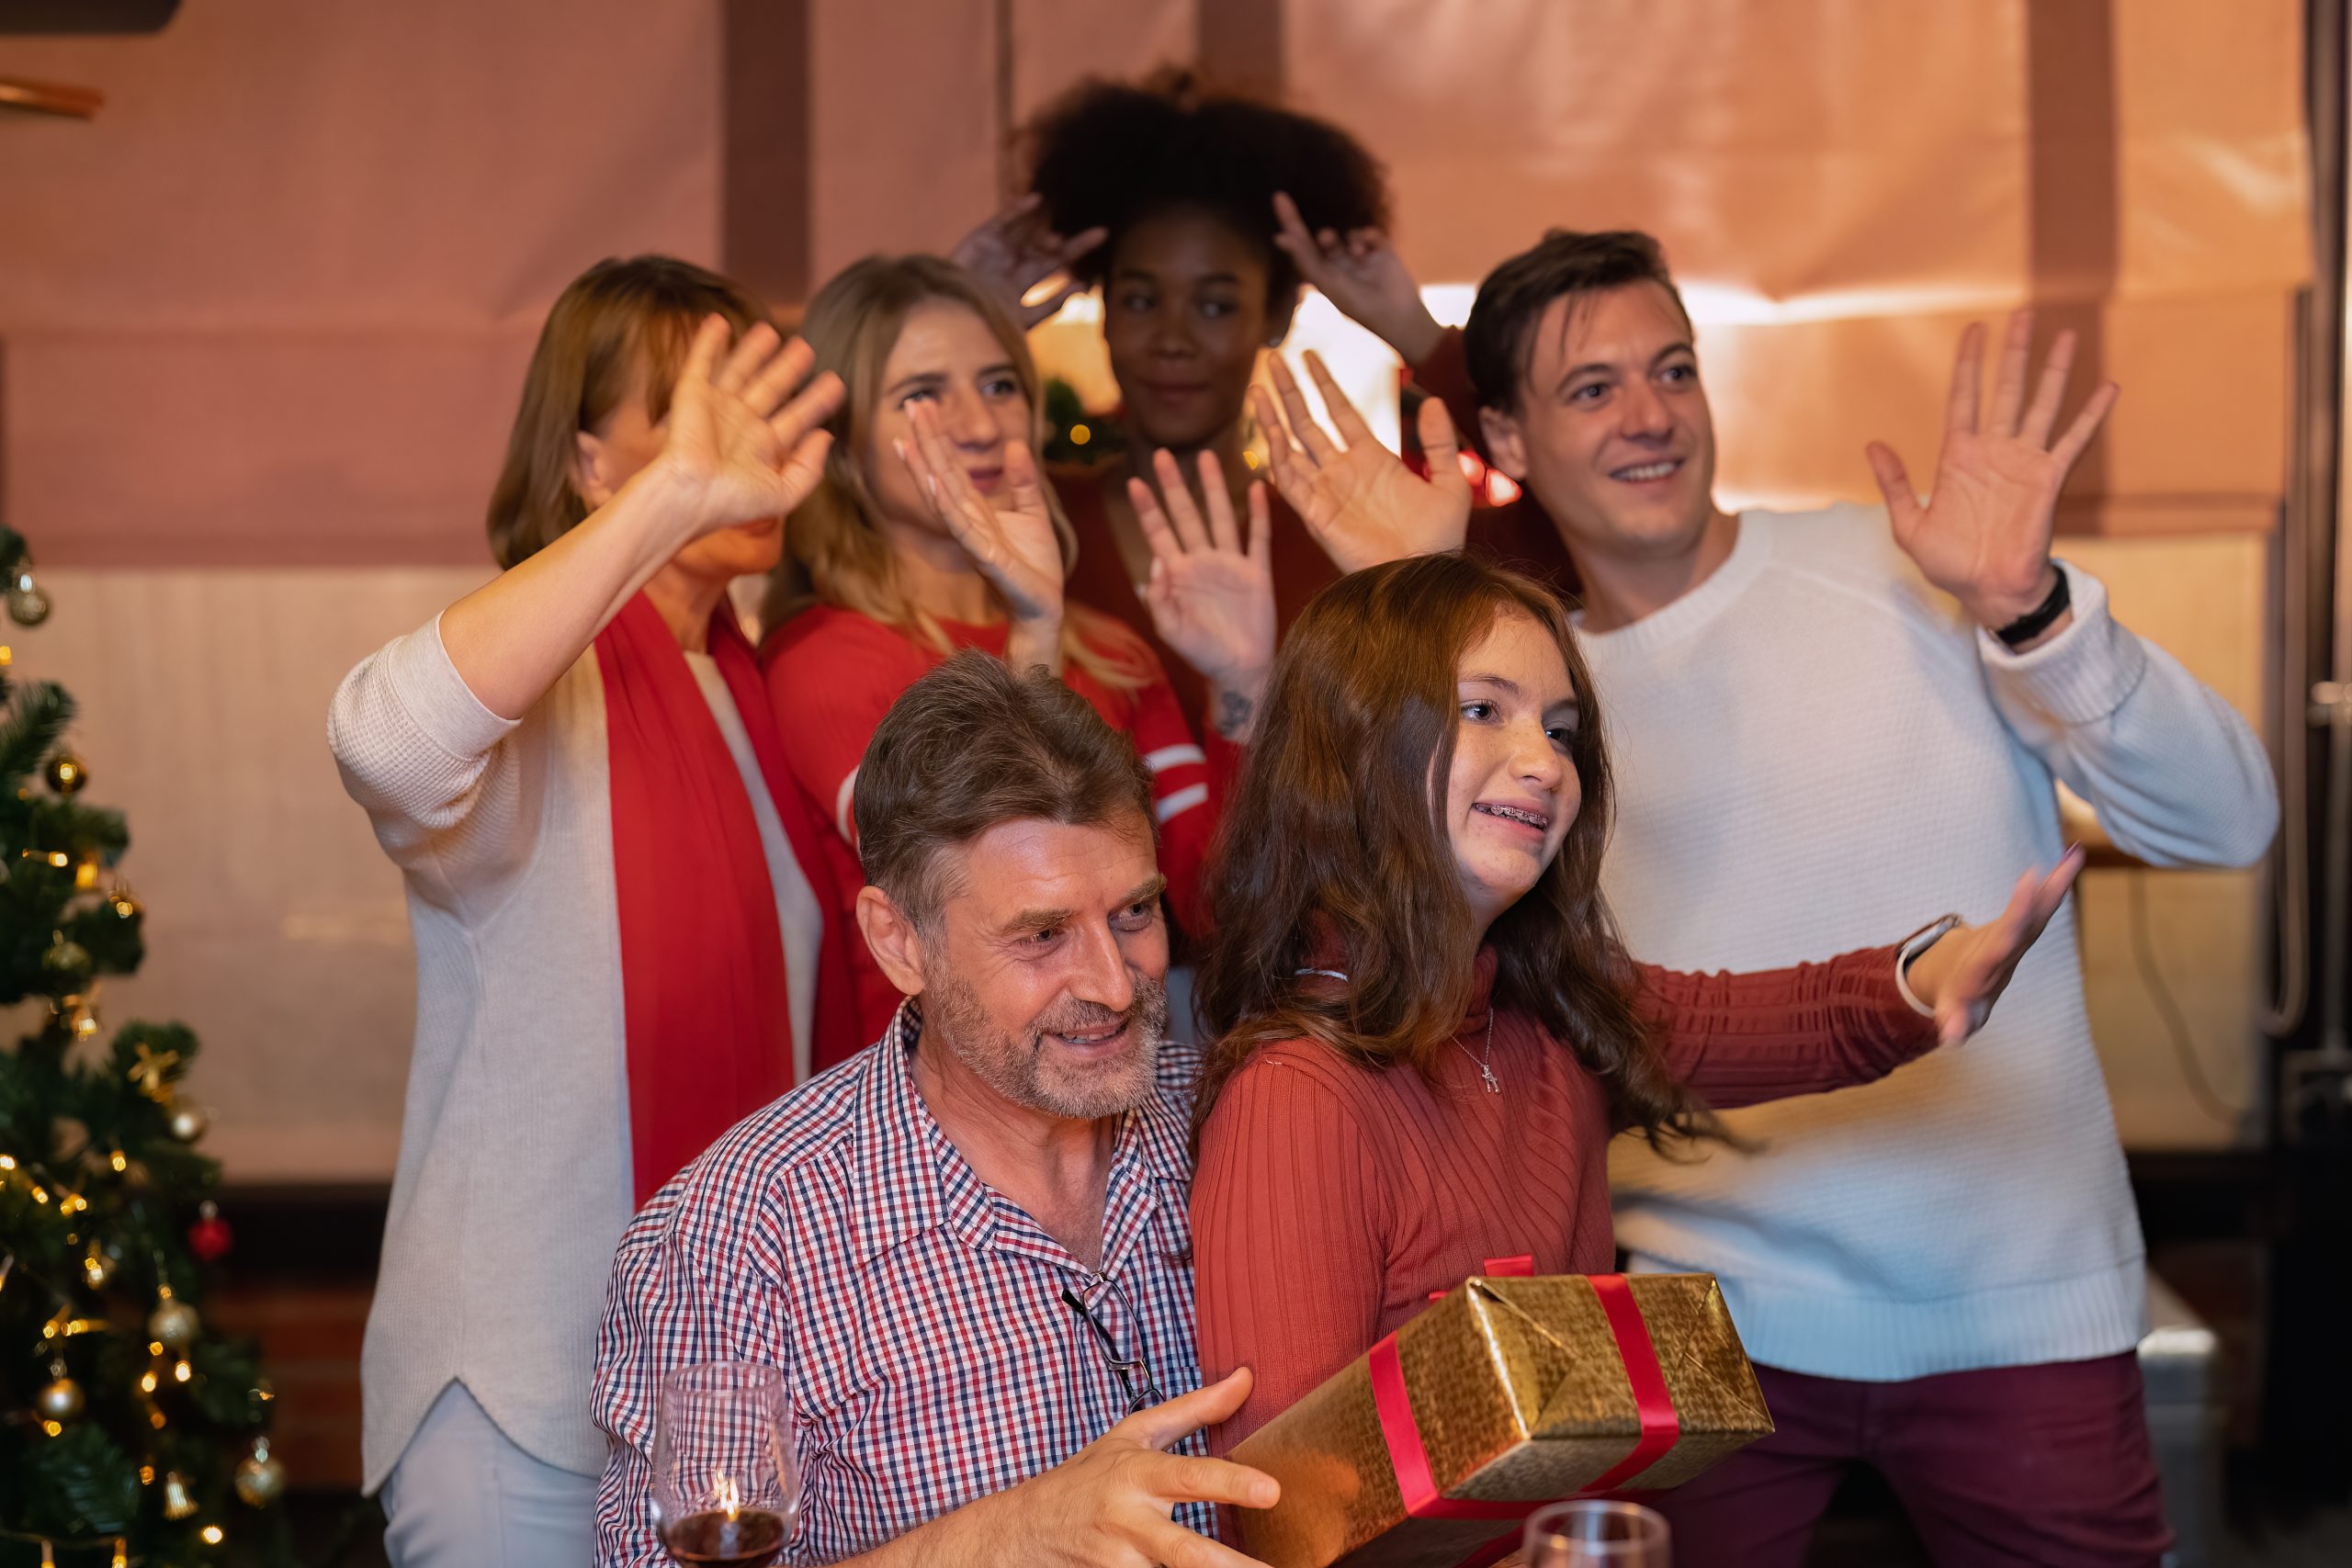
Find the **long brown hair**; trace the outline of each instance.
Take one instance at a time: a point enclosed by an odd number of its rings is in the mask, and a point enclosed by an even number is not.
[[[602,260],[568,286],[551,308],[526,371],[522,398],[488,511],[488,531],[493,555],[502,570],[517,565],[584,519],[587,510],[574,484],[579,434],[601,426],[627,395],[639,365],[645,368],[648,416],[656,423],[665,417],[676,373],[695,330],[709,314],[724,315],[739,333],[768,317],[764,307],[746,290],[723,276],[672,256],[642,255]]]
[[[772,629],[814,604],[822,603],[865,615],[941,654],[952,651],[944,632],[900,588],[890,543],[872,520],[877,508],[862,467],[888,358],[911,311],[936,299],[972,310],[1001,344],[1030,412],[1029,446],[1033,456],[1043,449],[1045,421],[1042,382],[1023,335],[981,285],[961,267],[937,256],[864,257],[831,279],[810,300],[800,331],[815,355],[815,368],[839,374],[846,389],[820,486],[786,520],[786,558],[773,575],[762,606],[763,625]],[[1133,689],[1147,679],[1147,649],[1120,622],[1081,606],[1070,605],[1062,623],[1062,657],[1111,687]],[[1040,482],[1060,543],[1065,574],[1076,558],[1076,535],[1041,468]]]
[[[1212,1038],[1193,1116],[1196,1137],[1225,1082],[1260,1046],[1307,1037],[1369,1068],[1408,1064],[1428,1075],[1459,1029],[1473,987],[1478,941],[1442,812],[1457,731],[1459,662],[1501,615],[1525,615],[1552,636],[1565,659],[1580,714],[1570,748],[1582,803],[1559,852],[1533,887],[1494,921],[1486,940],[1497,952],[1494,1004],[1526,1013],[1575,1053],[1605,1090],[1616,1130],[1639,1129],[1655,1145],[1716,1131],[1705,1108],[1671,1076],[1634,1003],[1634,973],[1598,886],[1611,809],[1611,780],[1597,695],[1560,603],[1533,580],[1461,555],[1433,555],[1360,571],[1322,591],[1293,626],[1276,660],[1241,776],[1225,808],[1211,886],[1212,936],[1194,998]],[[1341,970],[1349,979],[1336,987],[1298,975],[1308,966]]]

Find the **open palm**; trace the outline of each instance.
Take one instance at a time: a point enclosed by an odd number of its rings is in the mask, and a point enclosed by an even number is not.
[[[832,437],[821,425],[841,404],[843,385],[831,372],[809,379],[813,353],[798,339],[786,344],[765,322],[755,326],[721,358],[730,329],[724,318],[713,314],[698,328],[672,396],[662,459],[694,495],[694,535],[787,513],[815,491]]]
[[[1009,615],[1017,622],[1058,621],[1062,613],[1065,568],[1060,542],[1035,460],[1025,446],[1009,442],[1004,450],[1005,491],[995,502],[980,494],[954,454],[933,405],[919,401],[910,409],[916,439],[899,445],[899,452],[923,490],[934,514],[1005,601]]]
[[[1150,577],[1141,593],[1160,638],[1210,683],[1223,690],[1255,690],[1271,664],[1277,634],[1270,554],[1268,504],[1262,485],[1251,483],[1247,495],[1249,524],[1246,541],[1238,528],[1222,468],[1213,452],[1202,451],[1196,466],[1207,514],[1196,504],[1174,457],[1163,449],[1154,457],[1159,497],[1140,479],[1128,479],[1128,494],[1153,556]]]
[[[2074,333],[2062,333],[2051,348],[2030,407],[2024,400],[2032,330],[2032,313],[2021,310],[2011,316],[1989,416],[1980,426],[1982,326],[1973,323],[1963,333],[1951,381],[1945,437],[1928,500],[1918,500],[1901,459],[1884,444],[1871,443],[1866,452],[1886,502],[1895,539],[1932,584],[1954,595],[1978,624],[1996,629],[2030,612],[2049,592],[2056,502],[2061,488],[2118,399],[2113,383],[2100,385],[2055,444],[2050,439],[2064,395],[2075,348]]]
[[[1280,410],[1261,388],[1252,389],[1253,407],[1269,446],[1270,468],[1278,490],[1341,571],[1351,572],[1405,557],[1459,549],[1465,538],[1473,497],[1459,463],[1457,437],[1442,404],[1432,398],[1423,404],[1419,428],[1430,472],[1425,479],[1381,445],[1314,352],[1304,357],[1337,431],[1336,438],[1313,419],[1293,375],[1278,357],[1270,368],[1280,398]]]

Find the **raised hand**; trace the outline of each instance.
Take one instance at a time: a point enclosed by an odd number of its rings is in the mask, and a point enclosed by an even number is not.
[[[2071,848],[2046,877],[2034,869],[2021,874],[2004,914],[1987,926],[1961,926],[1944,935],[1914,960],[1905,977],[1915,996],[1934,1010],[1942,1043],[1956,1043],[1983,1027],[2019,962],[2057,911],[2085,862],[2081,848]]]
[[[842,382],[831,372],[808,379],[814,354],[798,339],[786,344],[767,323],[757,324],[729,350],[730,326],[716,313],[700,323],[677,379],[666,422],[665,444],[658,460],[684,498],[685,539],[727,526],[786,514],[808,497],[820,480],[831,437],[821,426],[842,400]]]
[[[1423,479],[1379,443],[1313,350],[1304,356],[1339,434],[1329,434],[1313,418],[1293,376],[1278,355],[1270,357],[1271,373],[1280,397],[1281,410],[1261,387],[1251,389],[1252,408],[1269,446],[1270,468],[1276,488],[1343,573],[1406,557],[1459,549],[1465,538],[1473,497],[1459,461],[1457,436],[1442,404],[1433,397],[1422,404],[1418,429],[1430,471]]]
[[[2050,438],[2064,399],[2076,341],[2072,331],[2061,333],[2052,346],[2029,406],[2025,399],[2033,321],[2030,310],[2010,316],[1988,420],[1980,427],[1980,380],[1984,329],[1973,323],[1963,332],[1951,380],[1945,438],[1928,500],[1918,500],[1900,457],[1883,443],[1870,443],[1867,455],[1888,507],[1895,539],[1931,583],[1954,596],[1976,624],[1996,630],[2038,607],[2055,585],[2056,568],[2050,558],[2057,496],[2071,468],[2092,441],[2120,393],[2111,381],[2098,387],[2054,446]]]
[[[1305,280],[1327,297],[1340,310],[1388,343],[1410,365],[1419,365],[1435,349],[1442,331],[1423,302],[1418,284],[1383,231],[1370,227],[1343,233],[1330,228],[1310,233],[1290,195],[1279,191],[1272,199],[1277,226],[1274,242],[1294,262]]]
[[[1154,558],[1143,597],[1160,637],[1203,676],[1212,689],[1211,720],[1228,740],[1247,737],[1275,649],[1276,621],[1269,544],[1269,509],[1263,486],[1254,481],[1247,488],[1248,537],[1242,537],[1218,459],[1205,449],[1198,457],[1197,470],[1206,507],[1205,523],[1174,457],[1163,449],[1154,457],[1154,470],[1166,507],[1144,480],[1130,478],[1127,491]]]
[[[917,401],[910,406],[914,443],[899,442],[898,452],[922,487],[934,513],[1006,603],[1008,613],[1016,624],[1057,626],[1062,616],[1065,568],[1060,545],[1035,460],[1025,446],[1008,442],[1004,447],[1005,491],[996,502],[981,496],[955,456],[934,405]]]
[[[1025,330],[1051,318],[1080,286],[1074,277],[1069,277],[1032,300],[1033,291],[1103,243],[1109,231],[1098,226],[1066,238],[1049,228],[1044,218],[1041,197],[1031,192],[971,230],[951,251],[950,258],[976,276],[996,297],[1008,314]]]

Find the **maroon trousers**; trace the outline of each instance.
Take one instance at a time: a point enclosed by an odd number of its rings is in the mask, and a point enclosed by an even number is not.
[[[1895,1382],[1864,1382],[1756,1368],[1778,1430],[1682,1487],[1645,1499],[1671,1520],[1676,1568],[1799,1568],[1816,1522],[1850,1466],[1866,1463],[1888,1481],[1939,1568],[2153,1568],[2171,1543],[2148,1437],[2138,1359],[2130,1353],[2092,1360],[1974,1371]]]

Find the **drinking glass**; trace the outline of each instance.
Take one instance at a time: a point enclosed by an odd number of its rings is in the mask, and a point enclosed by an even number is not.
[[[1547,1506],[1531,1517],[1524,1535],[1523,1556],[1524,1568],[1670,1568],[1669,1532],[1666,1520],[1657,1513],[1635,1504],[1606,1500],[1577,1500]]]
[[[800,1501],[800,1480],[791,1438],[784,1375],[778,1367],[747,1362],[710,1362],[674,1370],[662,1379],[654,1446],[652,1499],[657,1528],[672,1557],[682,1564],[760,1568],[775,1562],[793,1533]]]

